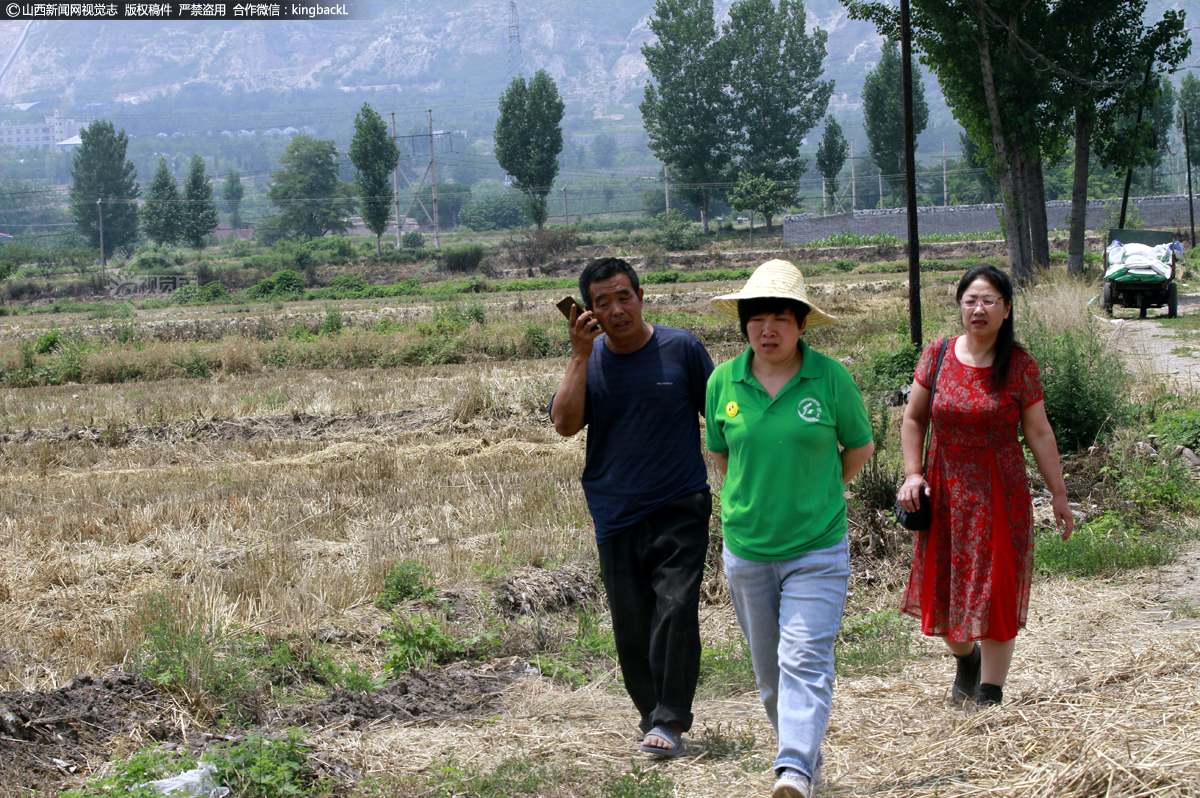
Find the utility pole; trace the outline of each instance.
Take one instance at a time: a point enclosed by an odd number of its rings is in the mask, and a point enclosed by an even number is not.
[[[1190,158],[1190,138],[1188,124],[1188,117],[1186,112],[1183,117],[1184,149],[1186,157],[1187,188],[1191,239],[1191,244],[1194,249],[1196,244],[1192,182],[1192,166]]]
[[[913,110],[913,91],[911,54],[910,0],[900,0],[901,22],[901,42],[906,186],[907,204],[908,265],[910,332],[911,340],[919,349],[923,342],[920,283],[919,254],[919,239],[917,209],[915,161],[915,130]]]
[[[570,225],[567,194],[567,189],[565,186],[561,189],[564,203],[564,224],[568,226]]]
[[[434,231],[435,249],[440,249],[439,226],[440,226],[438,208],[435,154],[432,119],[432,110],[428,109],[429,129],[429,136],[431,160],[432,197],[433,205],[433,223]]]
[[[102,204],[102,198],[97,198],[98,216],[99,237],[100,249],[100,263],[102,280],[105,278],[105,267],[106,263],[104,250],[103,227]]]
[[[665,209],[670,211],[669,175],[669,165],[664,164],[663,170],[664,176]]]
[[[880,172],[879,177],[879,196],[878,207],[881,211],[883,208],[883,191],[882,172]]]
[[[944,137],[942,141],[943,147],[943,188],[944,200],[943,205],[948,207],[947,169],[946,162],[946,145]]]
[[[400,203],[398,189],[398,182],[399,162],[393,171],[393,186],[396,220],[396,247],[400,250],[401,244],[402,221],[400,214]],[[391,112],[391,121],[393,144],[396,140],[395,117],[395,112]]]
[[[850,145],[850,156],[852,173],[851,184],[852,203],[851,212],[852,214],[856,208],[856,191],[855,168],[854,145],[854,140],[851,138]]]

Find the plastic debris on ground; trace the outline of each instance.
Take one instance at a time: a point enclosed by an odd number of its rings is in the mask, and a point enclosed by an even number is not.
[[[152,781],[140,786],[151,787],[161,795],[174,796],[192,796],[196,798],[227,798],[230,794],[230,788],[217,784],[215,779],[216,767],[212,763],[202,762],[198,767],[170,778]]]

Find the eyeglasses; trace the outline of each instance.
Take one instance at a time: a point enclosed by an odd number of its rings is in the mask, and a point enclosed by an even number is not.
[[[986,295],[982,296],[967,296],[962,298],[959,303],[962,308],[967,310],[972,309],[981,304],[984,308],[990,308],[994,306],[1000,301],[1001,297],[993,295]]]

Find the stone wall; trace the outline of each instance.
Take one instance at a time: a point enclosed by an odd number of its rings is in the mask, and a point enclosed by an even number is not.
[[[789,215],[784,217],[784,241],[787,246],[802,245],[838,234],[849,233],[864,235],[887,233],[902,239],[907,236],[907,209],[858,210],[851,213],[823,216],[808,214]],[[1000,231],[1003,211],[999,204],[984,205],[919,207],[918,212],[919,234],[957,234]],[[1186,195],[1129,198],[1130,214],[1135,207],[1143,228],[1186,230],[1189,220]],[[1111,200],[1088,200],[1086,228],[1094,230],[1109,227],[1108,218],[1119,216],[1120,199]],[[1071,201],[1052,201],[1047,203],[1047,221],[1049,230],[1067,230]]]

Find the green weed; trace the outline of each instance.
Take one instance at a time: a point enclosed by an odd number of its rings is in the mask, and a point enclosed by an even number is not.
[[[342,315],[337,309],[331,307],[326,310],[325,315],[319,327],[319,332],[321,336],[336,335],[342,331],[344,325]]]
[[[706,698],[722,698],[749,693],[757,689],[749,647],[743,638],[739,636],[734,640],[707,645],[702,649],[699,679],[698,693]]]
[[[463,647],[455,638],[446,632],[441,621],[436,618],[421,614],[406,616],[396,613],[393,617],[393,627],[382,630],[380,634],[382,640],[387,646],[387,669],[392,674],[399,675],[411,668],[427,667],[435,663],[444,661],[462,652]]]
[[[1068,541],[1062,541],[1060,532],[1050,529],[1038,530],[1035,541],[1034,564],[1038,571],[1047,574],[1079,577],[1112,576],[1124,570],[1160,565],[1170,562],[1176,554],[1179,545],[1172,537],[1162,531],[1148,531],[1128,523],[1127,519],[1116,513],[1110,512],[1077,527]]]
[[[601,785],[601,798],[669,798],[675,785],[673,779],[655,770],[644,770],[635,763],[629,773],[608,777]]]
[[[1035,315],[1026,329],[1025,342],[1027,349],[1039,365],[1047,415],[1055,433],[1059,450],[1067,453],[1089,447],[1129,416],[1130,410],[1127,394],[1128,375],[1118,353],[1108,349],[1089,317],[1084,330],[1078,333],[1067,331],[1058,336],[1050,334],[1044,322]]]
[[[383,587],[375,604],[381,610],[389,610],[399,603],[411,600],[423,600],[433,598],[435,591],[425,583],[430,575],[429,568],[413,560],[404,560],[395,564],[385,577]]]
[[[912,633],[912,623],[895,610],[883,610],[874,613],[844,619],[835,646],[836,669],[839,674],[847,676],[878,675],[899,671],[910,656]]]
[[[716,760],[738,758],[753,750],[757,742],[753,733],[747,730],[740,731],[735,730],[732,723],[725,723],[722,730],[723,723],[718,722],[715,728],[705,725],[700,733],[698,742],[705,752],[708,758]]]
[[[520,796],[538,796],[544,788],[577,779],[579,774],[572,771],[552,766],[533,763],[526,757],[512,757],[502,761],[490,772],[478,772],[473,768],[461,766],[451,761],[444,762],[437,766],[432,785],[437,795],[460,795],[475,798],[516,798]]]

